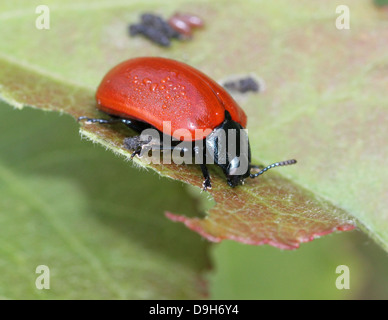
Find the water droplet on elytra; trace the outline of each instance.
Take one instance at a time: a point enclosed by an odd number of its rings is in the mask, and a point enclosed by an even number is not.
[[[143,81],[144,84],[149,84],[153,82],[148,78],[144,78]]]

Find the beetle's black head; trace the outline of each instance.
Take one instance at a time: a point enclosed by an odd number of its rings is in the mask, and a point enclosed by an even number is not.
[[[243,183],[244,179],[248,177],[250,173],[250,165],[248,157],[247,158],[245,154],[240,154],[240,155],[233,158],[234,159],[229,159],[228,165],[225,172],[224,172],[227,178],[227,183],[228,181],[229,186],[234,187]],[[241,164],[244,160],[246,164],[246,165]],[[247,167],[247,169],[243,169],[243,165]]]
[[[228,111],[225,111],[225,120],[221,125],[214,129],[212,133],[206,138],[206,144],[207,150],[212,156],[215,164],[221,167],[227,179],[228,184],[232,187],[242,184],[245,178],[249,177],[250,173],[250,169],[251,155],[248,137],[246,130],[238,123],[232,120]]]

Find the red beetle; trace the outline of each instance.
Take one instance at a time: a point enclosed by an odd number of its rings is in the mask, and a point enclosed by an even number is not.
[[[228,184],[232,187],[239,185],[248,177],[255,178],[273,167],[294,164],[297,160],[290,160],[274,163],[255,173],[251,173],[251,168],[260,168],[251,164],[251,155],[248,137],[244,129],[247,123],[247,116],[224,88],[204,74],[191,66],[174,60],[157,57],[142,57],[124,61],[109,71],[103,79],[96,93],[98,109],[111,116],[111,119],[93,119],[85,117],[78,118],[87,122],[104,124],[121,122],[140,133],[143,129],[152,128],[157,129],[161,137],[167,134],[171,135],[175,142],[173,146],[178,147],[178,142],[184,141],[190,144],[191,151],[197,156],[201,152],[201,158],[205,160],[200,164],[204,178],[203,186],[204,190],[211,188],[210,178],[206,164],[214,163],[221,167],[227,178]],[[140,140],[139,136],[125,139],[124,143],[127,148],[135,150],[131,156],[139,155],[149,141]],[[231,141],[233,145],[234,153],[229,152]],[[229,132],[235,133],[235,139],[230,138]],[[163,149],[163,143],[159,142],[158,148]],[[169,124],[167,131],[165,123]],[[179,129],[185,129],[183,134]]]

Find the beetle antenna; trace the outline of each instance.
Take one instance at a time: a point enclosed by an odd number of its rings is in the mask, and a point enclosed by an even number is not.
[[[280,162],[278,162],[274,163],[264,168],[260,171],[254,174],[251,173],[250,176],[250,178],[255,178],[260,175],[261,175],[270,169],[275,167],[282,166],[291,165],[296,163],[298,162],[294,159],[289,160]]]

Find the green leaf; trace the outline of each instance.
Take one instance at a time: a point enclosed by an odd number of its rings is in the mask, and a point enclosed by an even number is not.
[[[388,0],[373,0],[374,4],[379,7],[384,7],[388,6]]]
[[[35,30],[34,1],[27,1],[21,11],[5,5],[1,18],[8,28],[2,31],[5,43],[0,54],[0,96],[14,106],[29,105],[44,109],[62,111],[75,116],[98,116],[93,96],[95,88],[106,71],[120,61],[139,55],[158,55],[185,61],[217,79],[236,73],[253,72],[265,80],[267,90],[262,94],[249,97],[241,103],[249,118],[248,127],[254,160],[265,164],[294,157],[299,161],[297,166],[279,169],[232,191],[218,172],[212,171],[213,189],[210,193],[217,203],[205,220],[171,217],[183,221],[209,239],[218,240],[227,238],[253,244],[268,243],[283,248],[295,248],[299,243],[332,231],[350,229],[354,226],[354,218],[358,218],[361,227],[386,248],[388,241],[384,182],[388,177],[378,169],[384,163],[388,151],[383,139],[386,129],[382,121],[386,114],[384,103],[387,76],[383,71],[387,64],[386,46],[379,34],[384,27],[371,1],[345,2],[351,9],[351,30],[336,30],[335,25],[337,3],[329,0],[321,4],[280,1],[275,3],[247,1],[224,6],[222,1],[192,3],[181,1],[162,4],[150,1],[127,4],[117,1],[72,3],[48,2],[51,12],[51,30]],[[171,49],[160,48],[141,38],[128,38],[127,24],[138,20],[139,14],[145,11],[157,12],[167,17],[176,11],[194,12],[206,21],[205,29],[196,31],[193,41],[173,44]],[[82,127],[83,135],[127,157],[130,152],[122,147],[122,139],[129,133],[124,127],[87,126]],[[200,169],[191,166],[149,166],[161,174],[197,186],[201,185]],[[351,219],[345,215],[345,211],[353,215]]]
[[[213,242],[219,242],[225,239],[229,239],[252,245],[268,244],[283,249],[294,249],[299,247],[299,243],[308,242],[317,237],[325,235],[337,230],[345,231],[354,229],[353,221],[349,219],[343,211],[320,199],[315,198],[314,195],[284,179],[277,177],[267,178],[260,183],[247,183],[244,191],[226,190],[219,188],[212,193],[217,205],[209,211],[206,219],[184,217],[167,212],[167,217],[174,221],[182,222],[188,227]],[[216,183],[222,183],[220,178]]]
[[[179,183],[171,183],[130,167],[120,159],[85,141],[80,141],[75,122],[68,117],[60,117],[54,113],[46,114],[29,109],[19,113],[0,103],[0,114],[2,133],[0,144],[0,226],[0,268],[1,278],[0,297],[10,299],[194,299],[205,297],[207,291],[203,273],[208,267],[207,244],[196,235],[176,226],[164,218],[162,205],[184,211],[190,215],[199,215],[191,197],[184,191]],[[34,270],[40,265],[47,265],[50,270],[50,290],[40,290],[35,287],[37,275]]]

